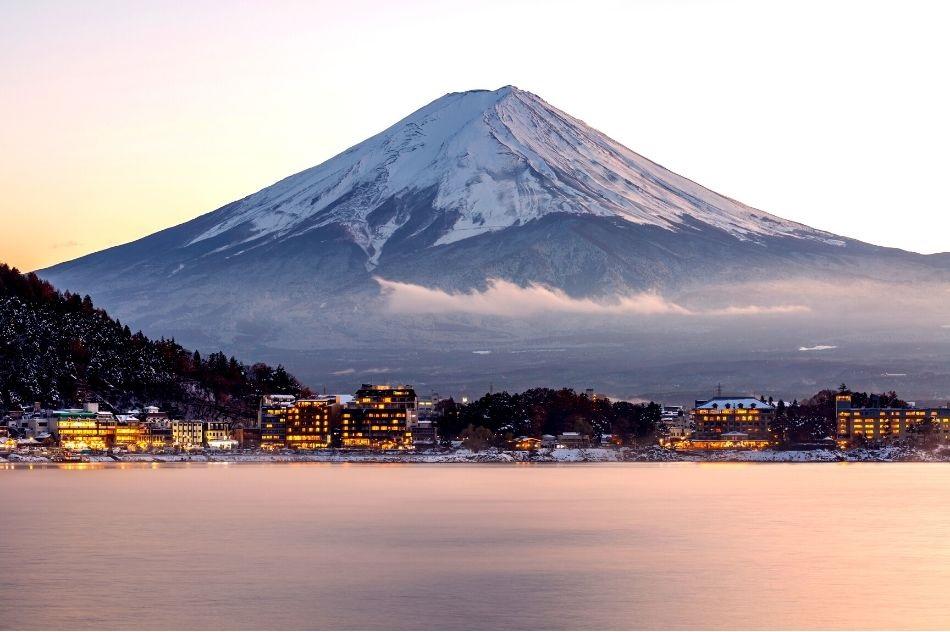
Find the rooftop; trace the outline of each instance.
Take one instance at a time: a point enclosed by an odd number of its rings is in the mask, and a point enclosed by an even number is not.
[[[696,407],[699,409],[719,409],[742,408],[753,408],[771,410],[775,408],[774,404],[769,404],[753,397],[715,397]]]

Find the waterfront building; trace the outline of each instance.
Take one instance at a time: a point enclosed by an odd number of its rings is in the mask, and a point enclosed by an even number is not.
[[[339,425],[339,413],[345,396],[338,395],[326,395],[315,397],[296,399],[289,396],[268,396],[263,400],[259,415],[261,427],[260,443],[262,447],[273,449],[285,447],[297,450],[311,450],[328,448],[332,445],[334,431]]]
[[[587,448],[591,446],[591,441],[589,436],[576,432],[565,432],[557,435],[557,447],[562,448],[568,448],[572,449]]]
[[[522,436],[512,441],[512,449],[516,450],[525,451],[537,450],[542,447],[542,443],[541,439],[533,437]]]
[[[113,447],[119,448],[120,447],[131,451],[148,449],[146,440],[147,430],[146,424],[136,421],[117,421],[116,426],[114,443]]]
[[[849,448],[861,443],[888,444],[907,439],[917,435],[920,431],[929,425],[929,431],[935,434],[941,443],[950,443],[950,408],[852,408],[851,394],[838,394],[836,398],[837,445],[843,449]]]
[[[60,446],[66,449],[79,451],[84,450],[95,450],[102,451],[107,450],[114,445],[116,434],[116,422],[112,420],[101,420],[97,418],[81,417],[57,418],[56,433]]]
[[[239,448],[244,449],[256,449],[260,448],[261,442],[261,428],[247,427],[242,423],[236,423],[231,430],[231,436],[237,443]]]
[[[294,396],[277,394],[263,396],[258,416],[258,425],[261,430],[260,446],[265,449],[278,449],[286,446],[286,425],[287,417],[296,400]]]
[[[717,397],[704,401],[698,400],[691,414],[695,431],[689,438],[674,444],[678,449],[709,450],[732,449],[762,449],[770,446],[773,442],[769,428],[774,419],[776,409],[774,404],[750,397]]]
[[[203,422],[199,420],[171,420],[170,425],[173,445],[181,449],[186,450],[196,449],[202,447],[204,441]]]
[[[285,409],[285,445],[291,449],[302,450],[324,449],[330,447],[332,429],[337,421],[341,404],[338,396],[333,395],[320,397],[301,399],[296,400],[293,406]]]
[[[174,443],[173,441],[172,428],[165,426],[160,426],[145,424],[146,429],[143,437],[143,441],[145,445],[144,449],[158,451],[164,450],[173,447]]]
[[[427,448],[436,446],[439,442],[436,424],[431,421],[420,421],[415,422],[410,428],[411,433],[414,446],[418,447]]]
[[[404,450],[413,448],[411,427],[416,421],[416,393],[410,385],[380,385],[364,384],[356,393],[353,401],[344,408],[341,414],[341,445],[345,448],[356,448],[389,450],[394,449]]]
[[[206,447],[211,449],[224,450],[232,449],[237,446],[237,442],[230,437],[230,427],[228,422],[222,421],[210,421],[202,423],[202,444]]]

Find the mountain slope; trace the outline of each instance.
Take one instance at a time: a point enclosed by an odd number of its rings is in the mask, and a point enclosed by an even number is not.
[[[537,333],[586,336],[584,330],[606,331],[603,323],[577,314],[601,309],[583,301],[613,304],[646,291],[677,317],[655,324],[672,345],[704,315],[798,311],[799,321],[787,324],[789,335],[824,339],[828,330],[813,317],[831,314],[844,294],[900,296],[927,283],[929,292],[941,292],[950,279],[948,255],[927,256],[874,246],[817,230],[749,207],[707,189],[644,158],[533,95],[509,86],[498,90],[448,94],[334,158],[198,218],[138,240],[44,270],[40,274],[61,287],[92,296],[113,313],[147,331],[169,334],[192,345],[226,345],[243,354],[271,353],[279,360],[288,350],[333,349],[320,366],[345,365],[351,349],[378,347],[383,340],[397,350],[524,341]],[[390,292],[413,286],[466,295],[483,304],[498,295],[481,295],[497,278],[525,289],[538,284],[556,292],[551,304],[574,315],[543,326],[486,309],[433,313],[430,298],[409,300],[416,314],[393,313]],[[848,327],[880,337],[882,324],[911,313],[924,329],[942,326],[944,314],[927,303],[910,308],[896,300],[852,307],[849,317],[865,319]],[[608,326],[645,332],[649,318],[638,312],[611,316]],[[527,294],[513,294],[507,302],[534,300]],[[743,330],[721,333],[726,342]],[[886,306],[888,317],[874,315]]]
[[[33,274],[24,275],[0,263],[0,401],[6,409],[39,401],[51,406],[75,404],[82,393],[104,403],[125,409],[155,404],[177,416],[202,415],[253,417],[261,394],[272,392],[300,393],[305,389],[281,367],[274,369],[263,363],[248,367],[218,352],[205,359],[170,340],[151,340],[95,308],[89,297],[59,292]]]

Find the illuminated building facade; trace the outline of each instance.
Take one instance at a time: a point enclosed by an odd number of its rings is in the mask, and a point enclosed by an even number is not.
[[[120,447],[131,451],[140,450],[144,450],[148,448],[148,443],[146,439],[147,429],[146,425],[140,422],[116,422],[114,447]]]
[[[172,437],[172,442],[174,446],[185,450],[201,448],[203,439],[203,422],[196,420],[172,420],[170,426]]]
[[[406,384],[397,386],[364,384],[356,393],[354,400],[344,408],[341,414],[341,443],[344,448],[358,449],[403,450],[412,448],[413,444],[411,428],[416,419],[416,395],[414,389]]]
[[[774,418],[776,409],[773,404],[750,397],[717,397],[704,402],[699,401],[691,413],[695,430],[692,436],[685,440],[673,444],[677,449],[708,450],[739,449],[762,449],[768,447],[773,443],[769,428]]]
[[[202,443],[205,448],[216,450],[230,450],[238,447],[238,442],[231,437],[231,431],[229,422],[221,421],[209,421],[202,424]]]
[[[293,406],[285,409],[284,423],[285,433],[285,444],[289,449],[306,450],[324,449],[331,445],[332,424],[339,409],[339,402],[337,396],[319,398],[297,399]]]
[[[146,424],[146,431],[144,435],[144,440],[149,450],[162,450],[173,447],[173,437],[171,427],[159,427]]]
[[[259,423],[261,431],[260,446],[265,449],[276,449],[286,447],[286,423],[289,412],[293,405],[294,397],[284,396],[289,399],[276,401],[265,398],[259,411]]]
[[[932,431],[937,434],[940,442],[950,444],[950,408],[852,408],[850,394],[841,394],[836,397],[837,445],[845,449],[859,443],[886,444],[910,438],[927,423]]]
[[[115,443],[117,423],[113,420],[103,420],[95,418],[66,418],[57,420],[56,430],[60,446],[69,450],[95,450],[102,451],[110,449]]]
[[[261,436],[260,443],[262,447],[273,449],[285,447],[297,450],[308,450],[325,449],[332,445],[334,431],[339,424],[342,395],[327,395],[316,397],[297,399],[288,396],[268,396],[263,400],[259,415]]]

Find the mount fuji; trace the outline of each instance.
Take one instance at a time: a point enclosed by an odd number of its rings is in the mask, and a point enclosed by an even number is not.
[[[907,335],[947,341],[947,293],[936,307],[922,297],[950,288],[950,258],[945,254],[928,256],[875,246],[805,226],[741,204],[661,167],[526,91],[510,87],[446,94],[380,133],[321,164],[179,226],[39,272],[57,286],[90,295],[113,314],[153,334],[173,335],[187,345],[229,345],[238,352],[280,359],[313,383],[350,383],[362,375],[388,375],[442,388],[472,388],[492,378],[506,385],[556,379],[579,385],[605,380],[623,396],[657,392],[660,384],[628,377],[648,364],[694,362],[698,345],[713,353],[745,344],[764,354],[784,336],[789,350],[820,345],[843,357],[850,341],[860,345],[899,324]],[[631,345],[644,351],[640,363],[614,350]],[[911,294],[883,308],[867,298]],[[599,348],[605,361],[584,363]]]

